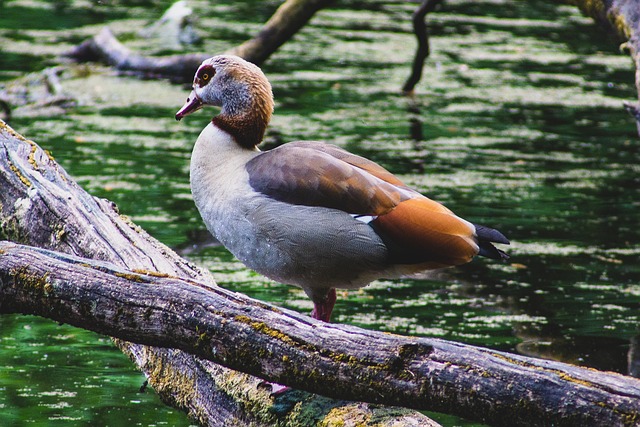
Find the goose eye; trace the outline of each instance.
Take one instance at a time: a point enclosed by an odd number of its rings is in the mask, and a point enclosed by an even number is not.
[[[211,79],[215,74],[215,70],[213,67],[207,66],[201,69],[200,69],[197,75],[199,85],[202,86],[206,85]]]

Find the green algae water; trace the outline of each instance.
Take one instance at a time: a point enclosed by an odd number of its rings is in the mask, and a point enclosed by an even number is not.
[[[429,18],[432,53],[413,99],[399,95],[415,52],[409,17],[416,4],[399,1],[341,2],[321,12],[262,67],[273,85],[277,108],[265,142],[268,147],[298,139],[325,140],[375,160],[426,195],[441,202],[466,219],[500,229],[512,240],[508,263],[479,259],[469,264],[422,277],[392,281],[380,280],[359,291],[340,292],[333,321],[394,333],[437,337],[623,373],[638,375],[640,292],[638,209],[640,205],[640,144],[634,123],[622,108],[622,101],[635,99],[633,62],[589,20],[570,7],[542,1],[449,1]],[[31,101],[14,109],[10,125],[42,146],[90,193],[116,202],[120,210],[160,240],[211,271],[220,285],[300,312],[310,312],[312,305],[300,289],[272,282],[244,268],[227,251],[209,239],[189,194],[188,167],[192,144],[216,110],[205,110],[178,124],[173,118],[189,89],[166,81],[144,80],[121,74],[99,64],[74,65],[60,62],[59,55],[108,25],[128,47],[151,54],[175,53],[159,40],[139,37],[138,30],[161,16],[171,2],[138,0],[110,2],[7,0],[0,2],[0,91],[15,93],[26,80],[34,92],[39,70],[58,65],[63,92],[77,101],[64,115]],[[0,316],[0,425],[97,425],[186,426],[191,423],[182,413],[164,406],[150,388],[140,393],[144,377],[105,337],[32,316]],[[252,36],[277,8],[278,2],[193,1],[201,43],[178,51],[220,53]],[[472,425],[464,420],[430,413],[445,426]]]

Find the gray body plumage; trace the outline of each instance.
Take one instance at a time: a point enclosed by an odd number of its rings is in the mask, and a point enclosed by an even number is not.
[[[381,239],[369,225],[342,211],[328,208],[308,206],[298,206],[274,200],[251,189],[244,165],[247,161],[261,152],[242,149],[226,134],[210,124],[203,130],[194,147],[191,168],[191,183],[194,200],[209,230],[233,255],[250,268],[274,280],[302,287],[308,295],[323,294],[331,288],[355,288],[364,286],[389,268],[387,249]]]

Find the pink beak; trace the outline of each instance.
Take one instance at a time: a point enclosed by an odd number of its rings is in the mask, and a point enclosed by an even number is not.
[[[203,107],[203,103],[194,91],[192,91],[187,99],[185,103],[179,111],[175,115],[176,120],[180,121],[184,117],[198,110]]]

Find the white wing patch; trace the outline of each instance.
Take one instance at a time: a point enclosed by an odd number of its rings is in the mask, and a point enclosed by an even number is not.
[[[366,224],[368,224],[373,221],[377,218],[377,216],[367,215],[351,214],[351,215],[353,218]]]

